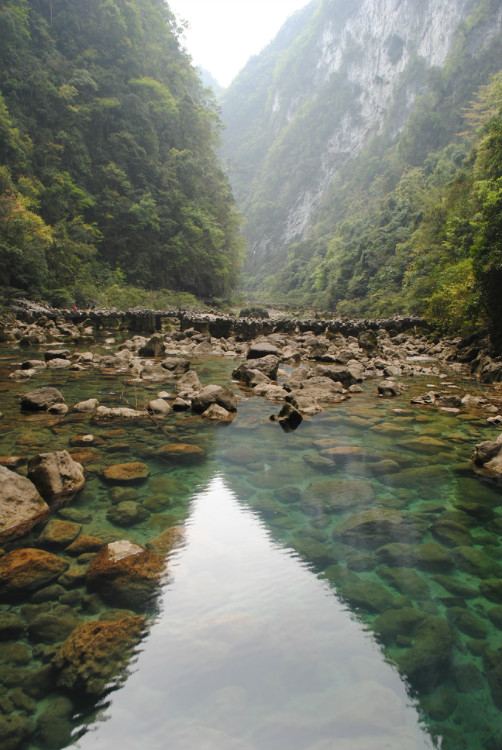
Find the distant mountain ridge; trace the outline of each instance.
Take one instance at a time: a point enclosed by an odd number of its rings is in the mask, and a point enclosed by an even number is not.
[[[317,240],[329,223],[329,231],[335,231],[337,219],[342,221],[347,209],[339,205],[336,186],[347,181],[356,168],[358,158],[377,142],[380,155],[397,143],[417,105],[430,95],[430,117],[423,119],[420,144],[417,137],[406,158],[408,167],[422,164],[429,151],[441,149],[454,139],[461,125],[461,112],[476,88],[501,67],[502,5],[490,0],[358,0],[349,4],[341,0],[316,0],[287,22],[273,42],[259,55],[252,59],[222,96],[222,116],[225,126],[222,151],[235,196],[245,216],[248,247],[247,279],[256,290],[262,288],[265,278],[284,269],[291,244]],[[326,225],[319,229],[321,219]]]

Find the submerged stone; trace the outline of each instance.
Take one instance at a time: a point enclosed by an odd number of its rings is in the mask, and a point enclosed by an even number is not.
[[[479,588],[481,594],[487,599],[492,602],[499,603],[502,599],[502,581],[497,578],[489,578],[489,579],[482,581]]]
[[[70,521],[66,521],[58,519],[50,519],[39,536],[38,541],[47,545],[62,546],[68,545],[76,539],[81,530],[81,526]]]
[[[398,567],[379,567],[378,573],[401,593],[414,599],[427,599],[429,595],[429,587],[425,580],[417,573],[413,569]]]
[[[410,606],[406,606],[398,609],[387,609],[374,621],[374,629],[377,634],[380,641],[387,645],[393,643],[398,635],[409,635],[413,633],[417,625],[424,620],[426,616],[424,613]]]
[[[384,508],[372,508],[372,509],[360,511],[338,525],[334,530],[333,534],[335,539],[339,538],[355,546],[361,546],[375,549],[382,546],[392,539],[398,540],[409,537],[409,530],[402,514],[395,510]]]
[[[71,744],[71,736],[74,726],[72,722],[74,710],[72,702],[66,696],[58,696],[53,698],[47,708],[38,716],[35,735],[37,742],[44,748],[51,750],[55,750],[66,747]]]
[[[414,688],[418,690],[430,689],[438,685],[444,678],[450,668],[453,639],[451,629],[448,623],[444,618],[437,616],[428,616],[417,626],[414,633],[414,643],[405,653],[396,657],[399,668]]]
[[[386,587],[374,581],[360,581],[356,582],[348,582],[342,588],[342,597],[347,600],[351,606],[362,608],[370,612],[381,613],[391,604],[392,599],[392,595]]]
[[[135,616],[112,621],[97,621],[84,623],[75,629],[52,660],[52,664],[58,673],[56,681],[59,688],[78,694],[84,694],[94,697],[100,696],[115,678],[131,656],[134,648],[141,638],[145,622],[144,616]]]
[[[107,513],[107,519],[112,523],[116,525],[125,527],[134,525],[147,519],[150,515],[149,511],[139,503],[132,501],[126,500],[109,509]]]
[[[378,561],[393,566],[397,566],[412,567],[415,563],[415,548],[412,544],[397,542],[392,542],[377,549],[375,554]]]
[[[458,546],[453,551],[454,559],[458,567],[465,572],[471,573],[481,578],[485,579],[502,575],[502,570],[501,565],[483,552],[470,546]]]
[[[56,388],[50,387],[41,387],[23,395],[21,399],[21,408],[25,410],[34,411],[44,411],[49,409],[49,407],[57,403],[64,403],[64,399],[61,393]]]
[[[185,463],[194,463],[204,459],[205,457],[205,451],[196,445],[184,443],[171,443],[163,446],[155,452],[155,455],[160,458],[170,461]]]
[[[450,576],[438,574],[438,575],[433,576],[433,579],[449,592],[454,595],[466,599],[473,598],[478,596],[478,591],[457,578]]]
[[[488,627],[483,621],[472,612],[467,609],[460,607],[452,607],[447,610],[448,619],[462,632],[476,639],[482,639],[487,637],[488,633]]]
[[[438,572],[443,572],[450,569],[453,564],[453,560],[450,554],[440,545],[434,542],[426,542],[415,547],[415,552],[417,565],[423,570]]]
[[[111,465],[103,468],[101,474],[104,480],[110,483],[123,484],[131,484],[142,483],[148,478],[150,471],[147,465],[141,462],[136,461]]]

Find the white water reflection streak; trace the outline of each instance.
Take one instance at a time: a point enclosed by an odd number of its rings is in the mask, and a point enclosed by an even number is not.
[[[292,551],[276,546],[261,521],[242,505],[220,477],[215,477],[206,490],[195,496],[187,529],[187,544],[170,560],[171,579],[162,594],[162,614],[149,632],[124,687],[110,695],[110,704],[76,745],[81,750],[210,750],[421,750],[433,747],[396,671],[385,661],[374,640],[328,588]]]

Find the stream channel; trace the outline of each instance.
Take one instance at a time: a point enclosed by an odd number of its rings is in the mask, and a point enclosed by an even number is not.
[[[77,574],[18,600],[1,599],[0,616],[14,614],[27,625],[23,636],[0,643],[0,712],[17,717],[23,729],[7,750],[74,747],[80,750],[358,750],[500,750],[502,737],[500,670],[501,624],[501,532],[500,489],[474,473],[470,459],[475,443],[498,437],[482,412],[461,410],[459,414],[409,404],[412,397],[440,384],[461,395],[480,392],[478,383],[455,374],[406,379],[407,391],[394,398],[378,398],[375,380],[366,381],[363,393],[303,421],[297,430],[288,433],[269,419],[279,406],[243,391],[230,379],[235,359],[206,357],[191,362],[202,382],[229,386],[245,396],[231,425],[214,425],[188,411],[134,424],[95,424],[88,415],[69,411],[64,417],[20,412],[19,395],[45,384],[59,388],[69,406],[90,396],[109,406],[140,405],[170,385],[127,384],[126,379],[95,369],[79,372],[45,370],[27,384],[7,379],[17,363],[40,353],[0,348],[0,454],[31,456],[41,452],[71,449],[86,469],[86,487],[52,517],[74,520],[82,533],[110,542],[123,539],[145,546],[168,528],[179,527],[179,541],[167,557],[167,575],[151,600],[118,614],[146,614],[146,627],[132,658],[103,695],[92,701],[53,684],[42,697],[29,688],[61,647],[60,636],[31,625],[40,614],[50,614],[74,624],[115,617],[115,608],[85,587],[85,571],[91,556],[71,557],[63,548],[45,547],[68,561]],[[146,463],[151,473],[143,483],[119,488],[101,479],[102,467],[132,460]],[[163,445],[178,442],[204,449],[195,463],[166,462],[155,452]],[[40,527],[4,548],[41,547]],[[98,447],[72,449],[71,438],[88,432],[101,439]],[[142,506],[134,522],[113,512],[124,499]],[[377,510],[385,523],[370,522]]]

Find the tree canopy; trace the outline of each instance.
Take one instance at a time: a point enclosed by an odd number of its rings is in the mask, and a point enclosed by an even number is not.
[[[239,220],[228,183],[216,156],[221,124],[212,91],[204,88],[179,40],[181,30],[164,0],[6,0],[0,7],[0,175],[1,193],[0,262],[10,270],[1,283],[4,293],[16,291],[50,297],[65,289],[75,298],[90,296],[95,283],[105,284],[118,277],[147,289],[179,289],[204,297],[225,296],[236,282],[243,252],[238,234]]]

